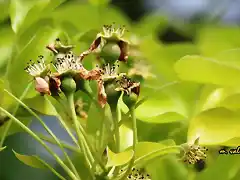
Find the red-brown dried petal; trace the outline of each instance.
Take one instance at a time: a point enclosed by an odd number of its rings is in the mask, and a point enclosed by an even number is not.
[[[96,49],[97,49],[101,42],[101,37],[98,37],[98,38],[94,40],[92,44],[91,44],[89,49],[88,50],[83,52],[84,53],[81,53],[79,57],[81,62],[85,56],[86,56]]]
[[[58,95],[60,91],[61,80],[57,77],[50,77],[49,82],[49,88],[52,95]]]
[[[87,76],[87,80],[96,80],[100,79],[100,78],[102,75],[101,71],[99,70],[101,69],[94,69],[90,71],[89,71]]]
[[[120,40],[118,43],[118,45],[120,49],[120,54],[118,59],[119,61],[123,61],[126,62],[128,58],[129,50],[128,43],[124,41]]]
[[[98,37],[98,38],[94,40],[89,49],[91,51],[95,50],[100,44],[101,42],[101,37]]]
[[[138,83],[134,83],[132,88],[131,91],[132,92],[139,96],[140,92],[140,84]]]
[[[103,81],[101,80],[99,80],[97,81],[98,85],[98,102],[102,108],[104,107],[107,102],[107,96],[105,92],[105,87],[104,89]]]
[[[55,44],[53,43],[50,44],[45,47],[56,54],[59,52],[55,49]]]

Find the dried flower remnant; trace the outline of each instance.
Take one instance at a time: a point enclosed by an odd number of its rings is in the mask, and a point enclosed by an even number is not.
[[[195,144],[189,144],[191,145],[187,144],[184,148],[185,148],[185,153],[183,159],[183,161],[188,163],[189,164],[195,164],[199,161],[201,160],[205,160],[207,156],[206,153],[209,150],[205,147],[200,146],[198,142],[199,140],[199,138],[197,138],[194,143]]]
[[[146,173],[144,169],[142,169],[132,168],[131,172],[127,177],[128,180],[151,180],[151,179],[150,175]]]
[[[117,79],[122,75],[117,73],[117,67],[119,67],[119,65],[113,64],[114,65],[106,64],[101,68],[100,67],[99,71],[101,74],[101,75],[97,81],[98,83],[98,100],[101,106],[104,107],[104,106],[107,102],[107,97],[109,94],[107,95],[106,90],[106,85],[109,85],[109,81],[114,86],[115,82],[117,82]],[[115,94],[117,96],[120,96],[120,94],[116,92],[117,93],[112,92],[116,90],[115,89],[115,88],[111,91],[111,95]],[[107,89],[109,89],[108,87]]]
[[[117,80],[117,81],[119,85],[119,87],[115,89],[118,91],[122,91],[126,93],[128,95],[130,95],[132,92],[135,93],[138,97],[140,93],[140,83],[137,83],[133,81],[125,75],[123,75],[120,80]]]
[[[48,76],[50,72],[49,66],[46,66],[44,58],[41,54],[38,59],[37,62],[32,62],[32,60],[31,59],[27,66],[24,70],[32,76],[34,76],[33,77],[35,81],[35,88],[39,93],[44,94],[49,94],[50,96],[49,82],[49,78]]]
[[[110,43],[117,44],[120,50],[120,54],[118,58],[119,61],[123,61],[126,62],[128,58],[129,42],[123,38],[125,31],[125,26],[123,26],[115,27],[115,23],[111,24],[113,25],[104,25],[103,28],[103,32],[97,34],[96,38],[93,42],[88,50],[84,52],[80,55],[80,60],[82,60],[85,56],[89,54],[98,48],[102,48],[108,43]]]
[[[56,70],[59,75],[61,75],[69,73],[75,73],[75,74],[79,72],[80,71],[85,70],[82,65],[76,58],[78,58],[72,53],[74,52],[70,51],[68,52],[63,56],[65,57],[57,58],[57,61],[54,63],[52,63]]]
[[[74,47],[73,45],[63,45],[61,42],[59,38],[57,38],[54,43],[52,43],[46,46],[46,48],[52,51],[55,55],[58,54],[62,53],[64,54],[72,50]]]
[[[87,119],[88,118],[88,114],[83,110],[85,109],[83,109],[86,104],[86,102],[85,104],[81,98],[79,99],[75,102],[75,108],[76,114],[80,117],[84,119]]]

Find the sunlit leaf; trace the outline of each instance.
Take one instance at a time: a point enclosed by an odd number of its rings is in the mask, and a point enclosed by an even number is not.
[[[88,118],[86,124],[86,129],[88,134],[94,136],[92,137],[95,137],[96,148],[102,153],[103,147],[105,148],[109,141],[112,139],[111,134],[111,128],[112,126],[109,107],[107,105],[105,108],[105,112],[103,115],[104,109],[98,109],[96,105],[93,103],[92,103],[88,112]],[[103,118],[104,116],[104,120]]]
[[[159,33],[163,31],[167,24],[167,21],[165,17],[161,16],[158,15],[160,14],[155,12],[148,15],[142,17],[139,22],[135,25],[134,30],[137,34],[144,35],[149,35],[150,33],[154,33],[158,32]]]
[[[197,45],[198,45],[200,49],[202,54],[206,56],[214,56],[218,53],[227,49],[229,49],[238,48],[240,44],[240,40],[239,31],[238,27],[234,26],[213,26],[209,27],[205,27],[198,32]]]
[[[1,38],[2,37],[0,41],[0,55],[1,53],[0,60],[0,68],[7,63],[7,60],[11,57],[12,53],[12,48],[14,36],[14,34],[11,28],[7,27],[1,27],[0,34]],[[1,74],[2,74],[6,71],[1,71],[0,75]]]
[[[175,62],[180,58],[187,54],[197,54],[198,52],[197,48],[194,45],[186,43],[169,45],[164,46],[157,41],[158,40],[151,38],[153,37],[148,37],[150,38],[143,39],[140,44],[139,46],[141,51],[142,52],[144,57],[146,57],[148,61],[152,67],[152,73],[158,76],[164,80],[170,81],[178,79],[177,78],[176,74],[174,71],[173,67]]]
[[[10,6],[10,15],[11,19],[12,27],[15,33],[17,32],[23,23],[25,18],[26,18],[28,11],[37,3],[42,2],[44,4],[48,2],[48,0],[39,1],[21,0],[12,0]]]
[[[128,22],[121,12],[113,8],[107,7],[103,7],[99,8],[98,6],[95,6],[87,4],[78,3],[74,2],[76,3],[69,3],[62,8],[57,9],[56,11],[49,15],[49,17],[53,18],[56,23],[61,24],[64,22],[68,22],[72,23],[75,27],[77,27],[79,31],[84,32],[90,31],[88,30],[91,29],[97,29],[102,32],[101,26],[102,28],[102,25],[107,23],[108,24],[114,22],[120,24],[124,23],[122,24],[128,25]]]
[[[1,11],[0,18],[0,22],[4,20],[8,17],[9,13],[9,9],[8,11],[9,7],[9,1],[3,0],[4,1],[0,1],[0,13]]]
[[[136,147],[136,152],[135,157],[136,155],[135,163],[137,164],[141,164],[141,165],[155,159],[165,155],[168,154],[178,154],[180,151],[180,149],[176,147],[175,143],[173,140],[169,140],[169,141],[167,144],[166,141],[162,143],[148,142],[139,142]]]
[[[109,0],[87,0],[93,5],[99,5],[97,6],[102,5],[106,5],[111,1]]]
[[[46,168],[44,164],[43,166],[43,163],[38,159],[40,158],[36,156],[32,156],[24,155],[18,153],[13,150],[14,153],[17,159],[18,159],[25,164],[32,167],[37,168],[44,169]]]
[[[119,166],[123,165],[130,161],[133,156],[134,153],[132,149],[131,151],[131,149],[120,153],[117,153],[117,154],[113,152],[109,149],[108,150],[108,158],[107,167],[118,166]]]
[[[185,108],[180,99],[173,95],[172,96],[168,94],[168,92],[162,90],[158,90],[146,87],[141,90],[141,97],[143,97],[147,98],[145,102],[143,104],[136,108],[136,117],[140,120],[151,123],[167,123],[171,122],[180,121],[186,118],[187,116],[187,112]]]
[[[191,120],[190,122],[188,134],[188,142],[192,142],[198,137],[200,137],[199,143],[203,145],[218,145],[233,146],[237,146],[239,145],[240,137],[240,133],[238,130],[240,127],[240,122],[239,120],[240,116],[239,112],[234,112],[225,108],[214,108],[216,109],[211,109],[203,112],[198,115]]]
[[[192,81],[200,83],[206,83],[219,85],[230,86],[239,86],[240,78],[240,71],[237,67],[231,66],[227,64],[219,62],[214,59],[208,58],[203,57],[194,55],[194,56],[187,55],[182,58],[178,61],[176,62],[175,66],[175,70],[180,78],[183,80],[188,81]]]
[[[238,102],[240,90],[239,88],[232,88],[224,87],[226,88],[221,88],[217,86],[211,85],[205,85],[201,90],[199,98],[197,105],[197,108],[196,113],[207,110],[212,108],[219,107],[225,107],[233,110],[237,110],[240,107]]]
[[[240,48],[234,48],[236,49],[231,49],[225,50],[215,55],[214,58],[219,61],[225,63],[236,67],[240,67],[240,60],[239,62],[240,56]]]
[[[120,151],[124,151],[125,150],[129,147],[133,145],[133,132],[132,127],[130,122],[131,122],[131,120],[126,122],[125,122],[119,127],[120,139]]]
[[[10,15],[11,19],[12,27],[15,33],[20,32],[18,31],[23,30],[28,27],[34,22],[41,18],[39,15],[43,15],[41,16],[43,17],[52,10],[66,0],[55,1],[57,0],[50,1],[52,0],[38,0],[34,1],[28,0],[12,0],[10,6]]]

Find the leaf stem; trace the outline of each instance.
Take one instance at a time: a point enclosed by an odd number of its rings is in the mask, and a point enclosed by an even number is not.
[[[74,99],[74,95],[75,94],[71,93],[66,96],[67,98],[67,100],[69,104],[69,108],[71,112],[71,117],[72,115],[73,122],[78,138],[78,142],[80,146],[81,150],[82,151],[87,164],[87,166],[89,170],[89,172],[93,172],[91,170],[92,165],[88,157],[90,153],[91,152],[86,152],[89,150],[85,147],[84,142],[85,141],[83,136],[79,128],[79,124],[77,118],[76,111],[75,113]],[[94,176],[92,173],[91,175],[94,177]]]
[[[65,148],[78,153],[81,153],[81,150],[76,147],[70,145],[62,141],[60,141],[60,142],[64,148]],[[45,135],[38,133],[36,133],[41,139],[48,142],[53,144],[57,144],[53,139]]]
[[[33,115],[40,123],[44,128],[53,138],[62,151],[68,162],[74,172],[76,176],[80,179],[79,175],[74,165],[73,164],[73,163],[63,147],[59,140],[55,135],[39,116],[34,112],[25,104],[19,99],[16,97],[11,93],[6,90],[5,91],[13,98],[27,110],[29,111],[29,113]]]
[[[49,171],[51,171],[58,177],[62,180],[66,180],[66,178],[65,178],[60,174],[52,167],[50,165],[40,158],[36,156],[35,156],[38,160],[48,168],[51,170]]]
[[[119,153],[120,151],[120,136],[118,123],[120,119],[119,111],[118,106],[119,105],[112,105],[110,106],[112,115],[114,128],[114,132],[116,144],[115,149],[116,153]]]
[[[26,126],[19,120],[16,118],[11,114],[3,108],[1,107],[0,106],[0,110],[3,112],[17,124],[22,128],[45,148],[56,160],[60,165],[67,173],[73,180],[79,180],[72,172],[64,163],[59,156],[46,145],[35,133]]]
[[[57,117],[63,127],[72,139],[75,144],[79,147],[77,140],[73,134],[70,129],[64,121],[59,113],[57,113],[56,117]],[[52,103],[48,100],[50,99],[46,99],[50,102],[48,103]]]
[[[11,118],[10,120],[7,124],[3,132],[2,137],[0,143],[0,147],[2,147],[7,135],[10,128],[12,124],[13,120]],[[26,96],[28,91],[32,84],[32,82],[30,82],[27,86],[24,91],[20,97],[20,101],[21,100]],[[14,110],[12,114],[13,114],[14,117],[19,107],[19,105],[18,103]]]
[[[133,146],[132,146],[134,153],[132,158],[128,166],[127,170],[121,179],[124,180],[125,180],[130,173],[132,169],[132,168],[134,165],[135,158],[136,146],[138,142],[137,131],[137,126],[135,112],[135,106],[131,106],[133,107],[129,108],[131,115],[132,122],[133,136]]]

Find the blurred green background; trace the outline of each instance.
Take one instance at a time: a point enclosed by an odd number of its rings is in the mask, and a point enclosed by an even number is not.
[[[144,0],[35,0],[0,0],[0,76],[6,75],[10,83],[10,88],[15,95],[19,96],[24,89],[29,79],[23,69],[29,59],[35,58],[40,54],[50,56],[44,47],[50,42],[59,37],[76,45],[75,52],[79,54],[88,48],[95,37],[96,33],[100,31],[103,24],[109,24],[113,22],[126,25],[129,32],[129,38],[133,45],[130,55],[129,67],[134,68],[134,59],[142,59],[149,64],[149,68],[141,69],[142,76],[152,74],[158,78],[145,78],[142,95],[148,94],[154,98],[137,111],[139,139],[143,141],[152,141],[156,142],[171,138],[178,144],[186,143],[189,138],[189,120],[196,115],[197,110],[207,110],[212,108],[219,107],[220,102],[210,99],[214,96],[214,92],[223,85],[238,82],[238,73],[228,77],[236,77],[234,82],[227,79],[228,71],[223,70],[218,73],[220,79],[211,76],[211,71],[215,66],[211,66],[209,71],[203,68],[208,73],[202,72],[202,76],[198,75],[198,70],[187,66],[182,75],[182,79],[192,81],[180,83],[172,65],[185,55],[200,55],[213,58],[218,57],[219,61],[225,62],[229,60],[233,66],[239,66],[240,54],[238,50],[240,43],[240,31],[239,27],[240,19],[240,0],[234,0]],[[153,179],[170,180],[208,180],[212,179],[225,180],[240,180],[240,156],[218,156],[218,149],[222,146],[231,146],[232,144],[219,141],[213,138],[220,135],[209,132],[209,136],[213,139],[213,143],[205,143],[212,146],[212,154],[207,162],[197,164],[195,167],[188,167],[171,156],[156,160],[148,167],[153,175]],[[22,179],[26,180],[59,179],[48,171],[31,168],[18,161],[11,150],[24,154],[37,154],[55,166],[55,162],[44,149],[24,132],[8,135],[5,144],[8,148],[0,153],[0,180],[15,180]],[[71,143],[69,138],[57,122],[56,117],[44,116],[45,121],[58,137],[67,142]],[[239,109],[239,94],[220,106],[233,110]],[[228,120],[229,116],[219,111],[216,122],[209,121],[205,125],[212,127],[220,121]],[[32,120],[31,129],[44,133],[39,124]],[[233,129],[240,126],[233,123],[231,127],[225,126],[228,131],[220,131],[221,137]],[[87,57],[86,66],[90,66],[92,57]],[[151,90],[151,86],[160,90],[154,94]],[[60,149],[52,145],[56,152],[61,155]],[[151,114],[158,113],[154,117],[146,116],[146,112]],[[237,49],[232,54],[224,51]],[[0,134],[3,130],[4,125],[0,129]],[[10,69],[8,64],[13,64]],[[228,138],[233,138],[235,134]],[[201,66],[199,70],[201,75]]]

